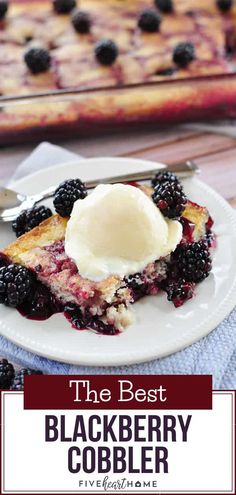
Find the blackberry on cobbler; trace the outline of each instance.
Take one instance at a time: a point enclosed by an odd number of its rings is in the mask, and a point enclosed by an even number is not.
[[[4,0],[0,0],[0,20],[2,20],[5,16],[8,10],[9,5],[8,1]]]
[[[10,363],[9,363],[7,359],[1,359],[0,362],[0,389],[5,390],[9,390],[10,386],[11,386],[15,375],[15,371],[13,365]]]
[[[159,15],[155,10],[149,9],[145,9],[140,15],[138,21],[138,26],[142,31],[147,32],[155,32],[159,31],[160,23],[161,23],[161,19]]]
[[[177,44],[173,52],[173,60],[175,64],[181,68],[186,68],[195,58],[195,50],[194,45],[190,42],[182,42],[178,44]]]
[[[164,183],[157,184],[155,188],[154,187],[154,192],[152,196],[154,202],[160,210],[165,217],[172,218],[179,218],[183,212],[187,202],[187,198],[180,183],[176,182],[162,182]]]
[[[176,175],[169,171],[161,171],[157,172],[151,181],[152,187],[154,188],[159,184],[166,182],[173,183],[179,183],[179,181]]]
[[[232,8],[233,4],[233,0],[216,0],[216,4],[219,9],[220,10],[224,13],[225,12],[227,12]]]
[[[164,288],[164,289],[167,294],[167,300],[173,302],[173,303],[175,307],[179,307],[183,305],[185,302],[193,297],[194,293],[195,284],[193,282],[189,282],[182,279],[178,279],[180,280],[176,280],[168,282]]]
[[[116,44],[113,40],[109,39],[105,39],[98,41],[95,47],[95,55],[100,64],[107,66],[111,65],[114,63],[118,56],[119,52],[118,48]]]
[[[37,74],[42,73],[48,71],[51,65],[51,57],[49,51],[43,48],[38,48],[34,47],[27,50],[24,56],[24,59],[26,64],[29,69],[33,74]]]
[[[166,13],[171,13],[173,10],[173,1],[171,0],[154,0],[154,3],[155,5],[161,12]]]
[[[12,222],[12,228],[16,235],[18,237],[30,231],[37,226],[42,222],[52,216],[52,210],[42,205],[37,207],[36,207],[25,210],[19,214],[17,218]]]
[[[212,262],[210,252],[207,243],[203,240],[199,240],[201,241],[190,243],[183,243],[178,245],[176,249],[171,255],[171,263],[176,271],[179,275],[183,279],[188,282],[195,282],[197,283],[202,281],[209,276],[209,274],[212,268]]]
[[[76,1],[74,0],[53,0],[53,7],[56,13],[61,14],[67,14],[71,12],[76,6]]]
[[[72,23],[73,26],[76,31],[81,34],[85,34],[89,33],[91,25],[91,20],[89,15],[87,12],[78,10],[74,10],[76,11],[73,11],[71,19]]]
[[[15,391],[23,391],[24,389],[24,382],[25,376],[37,375],[41,375],[44,374],[40,371],[29,369],[23,368],[16,374],[11,387],[10,390]]]
[[[71,213],[75,202],[80,199],[84,199],[87,195],[87,191],[84,183],[79,179],[69,179],[59,185],[55,192],[54,197],[54,201],[53,201],[55,209],[58,214],[63,217],[68,217]]]
[[[26,268],[20,265],[14,264],[10,264],[10,265],[0,268],[0,303],[12,307],[17,307],[25,301],[29,295],[32,285],[33,287],[34,277],[32,272]]]

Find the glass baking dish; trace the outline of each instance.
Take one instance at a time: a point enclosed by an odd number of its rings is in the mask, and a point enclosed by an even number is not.
[[[54,89],[41,94],[35,93],[24,96],[0,96],[0,145],[46,138],[54,138],[78,136],[82,134],[95,134],[112,129],[122,129],[127,126],[139,126],[151,123],[160,126],[181,122],[230,117],[236,117],[236,73],[217,74],[197,77],[161,80],[146,83],[81,90]],[[27,4],[29,0],[12,0],[12,4],[18,5]],[[28,4],[35,9],[38,1],[32,0]],[[40,5],[49,1],[41,0]],[[193,4],[197,3],[193,0]]]
[[[38,94],[22,97],[0,97],[0,145],[46,138],[68,137],[93,134],[112,129],[119,129],[129,126],[154,123],[160,126],[173,123],[229,117],[236,117],[236,74],[222,75],[180,80],[124,86],[117,88],[112,87],[93,90],[78,91],[60,90],[42,94]]]

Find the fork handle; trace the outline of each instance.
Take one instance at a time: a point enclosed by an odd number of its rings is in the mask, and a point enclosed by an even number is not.
[[[114,176],[102,179],[87,181],[85,184],[87,189],[91,189],[95,187],[100,184],[104,184],[108,183],[113,184],[122,182],[140,182],[150,180],[154,177],[156,173],[162,170],[166,170],[174,172],[177,175],[182,178],[190,177],[195,174],[199,173],[199,169],[194,162],[189,160],[189,161],[179,163],[166,166],[161,166],[157,168],[139,172],[117,176]]]
[[[165,166],[160,166],[154,169],[146,170],[144,171],[121,175],[87,181],[85,181],[85,185],[87,189],[94,189],[97,185],[102,184],[110,183],[111,184],[129,182],[140,182],[152,179],[156,173],[162,170],[168,170],[174,172],[178,177],[183,178],[187,178],[192,176],[200,172],[198,167],[193,161],[189,160],[187,161]],[[53,196],[55,191],[55,187],[53,186],[44,191],[43,192],[32,197],[35,205],[45,199],[49,198]]]

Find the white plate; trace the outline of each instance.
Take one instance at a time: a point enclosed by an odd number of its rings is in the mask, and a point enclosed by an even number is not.
[[[236,215],[226,201],[210,188],[195,178],[185,181],[185,189],[190,199],[208,207],[215,221],[215,228],[218,238],[218,246],[214,256],[213,270],[208,279],[197,287],[196,297],[177,310],[168,302],[164,294],[146,298],[134,305],[133,309],[136,315],[136,322],[119,336],[98,335],[90,331],[77,331],[71,327],[62,314],[56,315],[44,322],[25,320],[16,310],[0,306],[0,333],[20,346],[32,352],[56,360],[74,364],[91,365],[122,365],[143,362],[173,353],[195,342],[206,335],[218,325],[233,308],[236,302]],[[80,177],[84,180],[155,167],[155,163],[131,159],[113,158],[93,158],[51,168],[17,181],[13,186],[20,192],[32,194],[68,178]],[[14,237],[9,226],[1,224],[0,248],[6,246]]]

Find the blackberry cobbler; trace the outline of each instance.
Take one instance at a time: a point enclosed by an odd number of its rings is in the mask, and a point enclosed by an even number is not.
[[[51,90],[98,88],[110,86],[117,87],[133,84],[210,75],[235,73],[236,35],[236,3],[232,0],[134,0],[130,1],[108,0],[104,2],[97,0],[43,0],[31,2],[27,0],[15,1],[3,0],[0,4],[0,42],[1,46],[0,59],[0,95],[28,95],[36,93],[46,93]]]
[[[196,285],[207,278],[212,268],[211,249],[215,247],[215,237],[212,231],[213,222],[206,208],[192,202],[188,199],[178,178],[170,172],[158,172],[150,185],[131,184],[100,185],[89,195],[80,179],[72,179],[60,184],[55,193],[54,200],[55,214],[43,206],[23,212],[13,223],[13,230],[19,238],[6,248],[0,256],[0,302],[17,309],[28,318],[45,319],[57,312],[63,312],[76,329],[91,329],[103,334],[112,335],[118,333],[133,321],[132,304],[144,297],[164,292],[175,307],[179,307],[194,296]]]

